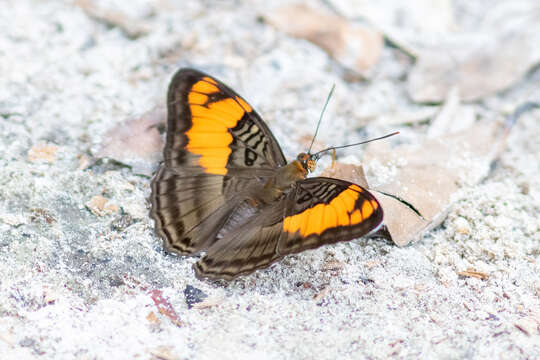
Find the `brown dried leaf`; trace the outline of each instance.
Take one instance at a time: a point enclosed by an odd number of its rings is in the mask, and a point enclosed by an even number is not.
[[[154,166],[159,162],[164,143],[163,139],[158,129],[166,127],[166,110],[162,106],[153,110],[147,112],[140,116],[128,120],[108,131],[105,135],[105,139],[101,148],[96,155],[96,157],[109,157],[127,164],[133,167],[136,172],[151,175]]]
[[[326,177],[348,180],[353,182],[365,188],[369,188],[364,172],[363,167],[354,165],[336,162],[333,167],[327,168],[322,171],[321,176]]]
[[[455,15],[455,6],[453,0],[429,0],[399,1],[375,2],[377,1],[352,0],[354,1],[331,1],[334,9],[350,18],[360,18],[368,20],[379,28],[384,28],[393,27],[394,31],[402,33],[406,31],[424,32],[433,34],[444,33],[455,30],[456,26]]]
[[[364,157],[366,162],[375,159],[380,162],[400,165],[395,167],[395,175],[376,187],[374,194],[381,203],[385,213],[385,223],[396,245],[403,246],[420,237],[422,233],[439,225],[445,218],[453,196],[462,186],[475,184],[488,174],[490,164],[498,154],[501,145],[506,139],[503,126],[494,122],[482,121],[460,132],[427,140],[421,145],[403,145],[391,150],[383,150],[382,144],[368,147]],[[423,217],[418,216],[412,209],[394,198],[384,194],[391,194],[413,206]]]
[[[109,200],[104,197],[100,195],[97,195],[93,197],[85,204],[92,213],[98,216],[102,216],[114,214],[119,211],[119,205],[109,203]]]
[[[323,175],[341,178],[371,189],[372,194],[377,197],[384,211],[384,222],[394,242],[399,246],[403,246],[418,238],[425,232],[439,225],[445,218],[453,196],[462,186],[475,184],[488,174],[490,163],[499,155],[501,145],[505,142],[507,131],[503,126],[493,122],[483,121],[455,134],[441,136],[433,139],[427,139],[422,145],[402,145],[396,148],[390,149],[386,142],[371,143],[364,155],[364,163],[376,163],[391,164],[391,170],[388,176],[377,186],[368,187],[365,178],[362,167],[337,163],[335,169],[323,171]],[[420,216],[406,204],[409,204],[421,214]]]
[[[417,61],[408,78],[408,91],[413,100],[419,102],[437,102],[444,99],[452,87],[458,87],[462,98],[467,101],[476,100],[507,88],[514,84],[532,67],[540,62],[540,49],[537,45],[540,41],[540,3],[521,1],[519,2],[504,2],[489,11],[483,23],[472,33],[464,33],[439,39],[439,48],[424,48],[419,51]]]
[[[470,107],[461,103],[459,91],[458,87],[453,87],[448,94],[444,104],[436,115],[431,121],[427,134],[429,138],[434,138],[459,131],[468,128],[474,124],[476,117],[476,113],[473,107]]]
[[[53,163],[56,161],[56,157],[58,148],[56,145],[46,144],[37,144],[32,147],[28,152],[27,157],[29,161],[34,162],[44,162]]]
[[[346,67],[367,76],[369,72],[378,62],[381,55],[383,43],[383,37],[379,32],[369,27],[351,23],[345,19],[319,10],[315,10],[303,4],[284,6],[267,15],[268,22],[278,29],[283,31],[292,36],[308,40],[319,46],[331,56]]]
[[[426,121],[434,117],[440,110],[440,106],[436,105],[430,106],[424,106],[413,108],[409,105],[408,106],[400,107],[396,109],[390,109],[389,111],[382,113],[375,113],[370,116],[365,116],[363,120],[366,118],[369,120],[376,118],[378,125],[382,125],[391,126],[407,124],[415,124]]]
[[[382,7],[379,1],[331,1],[334,10],[350,19],[361,19],[369,23],[382,32],[387,40],[410,56],[416,58],[419,52],[417,44],[418,39],[431,39],[439,34],[443,37],[447,37],[449,33],[455,32],[456,28],[454,0],[434,0],[397,1],[385,2]]]
[[[89,16],[107,25],[120,28],[129,38],[135,39],[145,35],[149,32],[149,28],[143,24],[140,20],[129,17],[123,13],[102,8],[95,5],[93,1],[87,0],[77,0],[74,4],[79,7]]]

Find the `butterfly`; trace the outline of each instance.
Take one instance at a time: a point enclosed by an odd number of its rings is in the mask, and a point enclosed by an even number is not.
[[[342,180],[324,177],[306,178],[314,169],[320,154],[300,153],[292,162],[287,162],[275,137],[262,119],[245,100],[229,87],[213,77],[194,69],[182,68],[173,76],[168,90],[167,101],[168,112],[166,142],[163,153],[163,159],[151,183],[151,216],[154,220],[156,233],[162,238],[165,250],[183,256],[205,253],[193,266],[197,277],[228,280],[264,268],[290,254],[372,234],[380,228],[383,220],[383,211],[377,199],[364,187]]]

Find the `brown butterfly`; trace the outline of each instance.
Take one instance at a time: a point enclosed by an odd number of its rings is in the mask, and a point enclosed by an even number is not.
[[[383,218],[383,211],[376,198],[361,186],[342,180],[322,177],[305,178],[314,168],[320,154],[301,153],[288,164],[278,143],[261,118],[244,99],[218,80],[194,69],[180,69],[174,76],[168,90],[168,124],[164,158],[152,182],[152,203],[151,216],[155,221],[156,232],[163,239],[165,250],[181,255],[205,254],[194,266],[196,277],[230,279],[265,267],[287,255],[342,241],[346,241],[373,233],[380,228]]]

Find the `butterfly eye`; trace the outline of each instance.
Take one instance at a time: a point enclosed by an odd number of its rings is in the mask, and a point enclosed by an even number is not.
[[[300,153],[297,157],[297,159],[301,164],[303,168],[310,172],[313,172],[315,168],[316,163],[316,159],[312,156],[306,153]]]

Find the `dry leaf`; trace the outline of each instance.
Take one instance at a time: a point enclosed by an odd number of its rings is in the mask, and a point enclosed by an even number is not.
[[[32,147],[28,152],[27,157],[29,161],[34,162],[40,162],[40,161],[52,163],[56,162],[56,156],[58,148],[56,145],[46,144],[37,144]]]
[[[357,184],[365,188],[369,188],[364,172],[363,167],[354,165],[336,162],[334,167],[327,168],[322,171],[321,176],[326,177],[348,180]]]
[[[507,88],[519,80],[531,68],[540,62],[540,6],[537,2],[518,1],[514,2],[504,2],[490,10],[481,24],[472,32],[441,37],[437,48],[428,49],[425,45],[418,53],[417,62],[408,77],[408,92],[413,100],[419,102],[438,102],[444,99],[452,87],[458,87],[462,98],[467,101],[476,100]]]
[[[362,19],[383,33],[385,38],[391,43],[412,57],[417,58],[419,51],[417,44],[418,39],[431,39],[439,34],[445,37],[456,30],[455,12],[453,0],[425,0],[384,2],[383,6],[377,1],[331,1],[332,5],[335,11],[350,19]]]
[[[92,213],[98,216],[101,216],[114,214],[119,211],[119,205],[109,203],[109,200],[99,195],[93,197],[85,204]]]
[[[113,11],[96,6],[94,2],[89,0],[77,0],[74,4],[79,7],[89,16],[107,25],[120,28],[128,37],[134,39],[146,35],[150,29],[137,19],[129,17],[126,15],[117,11]]]
[[[323,171],[323,175],[347,180],[368,188],[381,204],[384,212],[384,223],[394,242],[399,246],[403,246],[418,238],[425,232],[441,224],[445,218],[453,196],[461,187],[475,184],[488,174],[490,165],[499,154],[509,129],[495,122],[481,121],[462,131],[426,140],[421,144],[403,145],[390,149],[388,143],[382,142],[370,144],[365,151],[363,159],[365,164],[392,164],[385,177],[379,177],[381,182],[375,186],[367,186],[362,167],[337,163],[335,169]]]
[[[284,6],[267,15],[267,19],[270,24],[292,36],[308,40],[319,46],[331,56],[348,69],[354,70],[367,77],[369,72],[377,63],[381,55],[383,40],[382,35],[374,29],[350,22],[343,18],[313,9],[303,4]]]
[[[336,11],[350,18],[362,18],[367,20],[374,24],[379,28],[393,28],[395,32],[414,31],[417,35],[419,32],[434,33],[445,33],[455,30],[456,25],[455,17],[454,4],[454,0],[432,0],[394,1],[380,2],[360,0],[354,0],[352,1],[333,1],[331,2]]]
[[[158,129],[166,127],[166,110],[162,106],[153,110],[147,112],[141,116],[130,119],[110,130],[105,135],[105,139],[101,148],[96,155],[96,157],[108,157],[120,161],[133,167],[135,172],[150,175],[154,172],[152,167],[159,162],[164,144],[163,139]]]
[[[417,145],[402,145],[391,150],[383,150],[384,144],[368,147],[364,156],[366,163],[374,160],[384,163],[396,164],[394,174],[375,188],[374,194],[381,203],[385,214],[385,223],[395,243],[401,246],[419,238],[422,233],[439,225],[446,217],[452,196],[464,185],[469,186],[475,184],[488,174],[490,165],[497,155],[501,144],[506,140],[504,127],[494,122],[481,121],[467,129],[450,135],[444,135]],[[421,217],[410,208],[394,198],[385,194],[393,195],[411,205],[423,216]]]
[[[440,110],[440,106],[435,105],[433,106],[421,106],[413,108],[409,105],[408,106],[390,110],[388,112],[377,114],[375,113],[368,116],[362,116],[362,120],[367,119],[376,119],[378,125],[384,125],[389,126],[393,125],[414,124],[427,121],[437,115]]]
[[[476,117],[476,113],[473,107],[471,107],[461,104],[461,101],[458,87],[453,87],[449,92],[444,104],[440,109],[439,113],[434,117],[430,124],[427,134],[429,138],[434,138],[466,129],[474,124]]]

